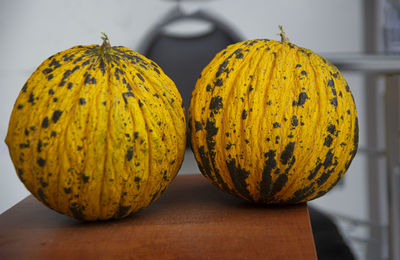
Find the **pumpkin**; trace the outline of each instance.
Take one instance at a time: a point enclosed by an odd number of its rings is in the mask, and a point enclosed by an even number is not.
[[[290,43],[282,30],[282,41],[262,39],[244,41],[229,46],[217,54],[214,58],[203,70],[196,84],[191,98],[189,110],[189,130],[192,149],[201,172],[210,181],[224,191],[249,201],[267,204],[284,204],[305,202],[324,195],[335,186],[345,173],[356,153],[358,145],[358,122],[355,104],[349,86],[337,68],[324,58],[309,50]]]
[[[12,160],[19,178],[30,192],[44,204],[60,213],[79,219],[88,220],[101,220],[125,217],[147,206],[159,197],[176,175],[182,163],[185,150],[186,123],[181,97],[171,79],[166,76],[158,65],[141,55],[125,47],[111,47],[108,39],[105,35],[103,45],[76,46],[51,56],[42,63],[25,83],[15,103],[11,116],[6,140]]]

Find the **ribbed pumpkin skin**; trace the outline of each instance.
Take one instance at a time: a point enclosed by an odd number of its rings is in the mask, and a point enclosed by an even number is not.
[[[26,82],[17,99],[11,117],[6,141],[13,162],[20,179],[32,194],[47,206],[61,213],[83,220],[101,220],[124,217],[145,207],[158,198],[177,173],[182,163],[185,149],[186,126],[182,99],[174,84],[154,62],[125,47],[111,47],[104,49],[96,44],[88,46],[77,46],[54,55],[43,62]]]
[[[356,153],[358,144],[358,123],[355,105],[350,89],[337,68],[321,57],[311,51],[292,44],[270,40],[252,40],[231,45],[219,53],[202,72],[193,91],[189,111],[189,127],[192,149],[201,171],[209,180],[223,190],[247,200],[260,203],[273,204],[298,203],[308,201],[324,195],[335,185],[344,174]]]

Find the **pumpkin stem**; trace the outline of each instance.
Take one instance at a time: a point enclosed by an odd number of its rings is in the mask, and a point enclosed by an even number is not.
[[[279,34],[281,37],[281,42],[288,43],[290,43],[290,41],[288,37],[287,37],[282,25],[278,25],[279,28],[281,32]]]
[[[103,32],[101,32],[102,36],[101,38],[103,41],[103,42],[99,49],[99,53],[101,61],[102,67],[103,65],[108,63],[109,59],[110,58],[108,54],[111,47],[111,45],[107,35]]]
[[[102,46],[101,44],[101,49],[104,50],[111,47],[111,45],[107,35],[103,32],[101,32],[102,36],[101,38],[103,41]]]

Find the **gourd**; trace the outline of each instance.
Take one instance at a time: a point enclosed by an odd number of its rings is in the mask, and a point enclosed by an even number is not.
[[[171,79],[166,76],[158,65],[141,55],[125,47],[111,47],[108,38],[104,35],[102,45],[76,46],[51,56],[42,63],[25,83],[15,103],[10,120],[6,140],[12,160],[19,178],[30,192],[44,204],[60,213],[79,219],[88,220],[101,220],[125,217],[147,206],[159,197],[176,175],[182,163],[185,150],[186,123],[181,97]]]
[[[326,59],[305,48],[299,47],[290,42],[282,30],[282,41],[268,40],[264,39],[243,41],[229,46],[220,52],[215,57],[203,70],[193,91],[189,109],[189,130],[192,149],[201,172],[210,181],[224,191],[249,201],[268,204],[284,204],[305,202],[319,197],[325,194],[335,186],[349,167],[357,151],[358,143],[358,122],[355,104],[349,87],[339,70]]]

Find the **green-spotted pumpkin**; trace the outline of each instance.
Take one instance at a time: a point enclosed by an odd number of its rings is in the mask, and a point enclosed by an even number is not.
[[[189,126],[191,146],[202,174],[220,189],[249,201],[266,204],[286,204],[305,202],[322,196],[334,187],[345,173],[356,153],[358,145],[358,119],[354,100],[349,87],[339,70],[326,59],[309,50],[290,43],[282,31],[282,41],[260,39],[240,42],[229,46],[220,52],[215,57],[203,70],[192,94],[189,111]]]
[[[82,220],[101,220],[125,217],[147,206],[159,197],[176,175],[183,160],[185,149],[186,123],[181,97],[171,79],[166,76],[158,65],[141,55],[125,47],[111,47],[107,37],[103,37],[104,41],[102,45],[77,46],[58,53],[45,60],[31,76],[23,87],[15,103],[10,120],[6,140],[12,160],[19,178],[30,192],[44,204],[60,213]]]

